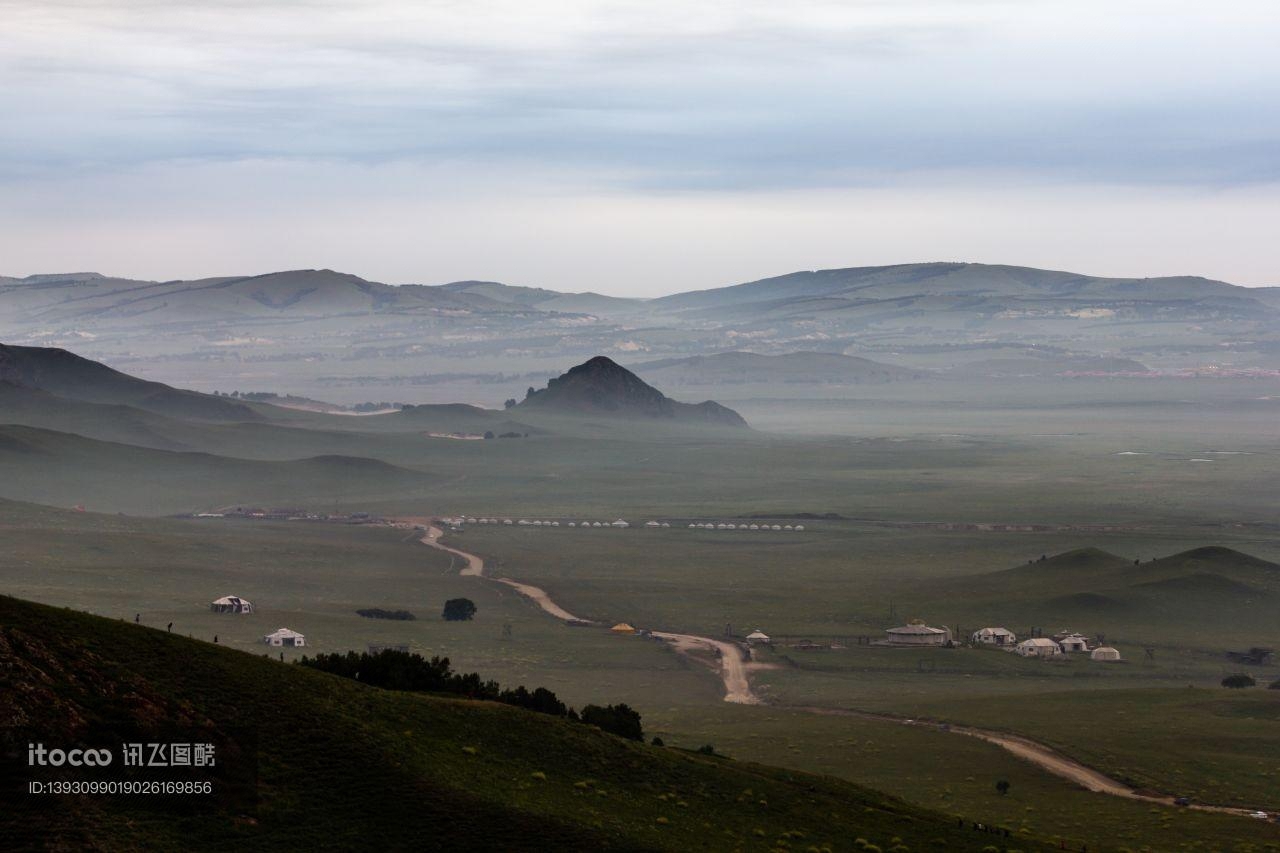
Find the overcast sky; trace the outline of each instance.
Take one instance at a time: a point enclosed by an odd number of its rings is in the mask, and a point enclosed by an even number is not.
[[[1280,284],[1280,5],[1274,0],[769,0],[590,2],[571,0],[0,0],[0,275],[83,270],[161,279],[327,266],[382,281],[436,283],[468,277],[637,296],[716,286],[802,269],[934,260],[1011,263],[1113,275],[1199,274],[1247,285]]]

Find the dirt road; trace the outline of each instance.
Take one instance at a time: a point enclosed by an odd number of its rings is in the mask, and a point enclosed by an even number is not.
[[[426,531],[419,541],[428,546],[462,558],[465,562],[464,568],[459,572],[461,576],[483,577],[512,588],[533,601],[545,612],[561,621],[591,622],[574,615],[555,603],[543,589],[507,578],[496,578],[485,575],[485,567],[483,559],[476,555],[443,545],[439,540],[444,535],[444,531],[433,523],[432,519],[401,518],[393,520],[399,524],[425,527]]]
[[[736,644],[699,636],[655,631],[653,635],[671,642],[677,651],[693,658],[700,659],[696,653],[700,650],[711,651],[718,661],[718,667],[726,693],[724,701],[742,704],[761,704],[761,700],[751,690],[749,676],[750,663],[744,659],[742,649]]]

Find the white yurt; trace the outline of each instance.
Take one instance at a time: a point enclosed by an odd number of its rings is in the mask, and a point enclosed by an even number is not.
[[[211,611],[217,613],[224,613],[247,614],[253,613],[254,609],[252,602],[237,596],[224,596],[211,602],[210,607]]]
[[[287,628],[282,627],[276,631],[263,637],[264,644],[280,647],[302,647],[306,645],[305,638],[302,634]]]
[[[1113,662],[1117,662],[1122,660],[1120,652],[1116,649],[1112,647],[1101,646],[1093,650],[1090,655],[1090,659],[1094,661]]]

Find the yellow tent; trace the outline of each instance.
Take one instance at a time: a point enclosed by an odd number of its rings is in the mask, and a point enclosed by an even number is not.
[[[625,634],[632,634],[636,633],[636,629],[628,623],[623,622],[615,625],[610,629],[612,633]]]

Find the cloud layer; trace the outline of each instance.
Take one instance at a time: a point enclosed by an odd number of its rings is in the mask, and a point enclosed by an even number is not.
[[[1182,269],[1256,284],[1280,281],[1264,246],[1251,247],[1253,215],[1275,215],[1280,191],[1280,16],[1272,2],[906,0],[902,2],[605,2],[230,0],[0,0],[0,192],[24,202],[24,217],[0,211],[2,273],[133,261],[115,272],[166,276],[307,265],[333,253],[331,227],[344,231],[351,249],[336,265],[394,280],[442,280],[462,258],[424,258],[413,243],[385,243],[392,216],[415,218],[426,230],[476,229],[489,254],[474,258],[470,276],[498,267],[552,286],[592,286],[577,270],[617,259],[634,271],[610,283],[614,293],[714,283],[670,280],[684,264],[655,262],[649,246],[673,243],[669,222],[714,209],[721,222],[700,223],[710,243],[732,247],[743,221],[761,223],[740,242],[745,263],[696,264],[714,278],[731,280],[741,265],[767,273],[822,264],[759,244],[757,232],[792,233],[784,214],[802,197],[834,217],[858,220],[864,242],[894,248],[877,253],[838,240],[828,221],[801,244],[838,264],[966,256],[952,236],[901,232],[902,222],[877,224],[846,204],[913,205],[922,221],[945,221],[944,212],[966,216],[965,236],[986,217],[995,230],[1013,209],[1075,234],[1075,245],[1046,252],[1043,234],[1008,241],[1004,260],[1126,272],[1144,258],[1152,275],[1177,258]],[[554,209],[563,219],[533,254],[510,210]],[[1141,253],[1105,250],[1122,209]],[[153,247],[160,236],[193,262],[161,274]],[[249,237],[246,220],[272,222],[281,235],[274,250]],[[1230,233],[1187,245],[1210,212]],[[108,231],[118,252],[87,248],[88,234]],[[193,271],[214,242],[225,266]],[[384,248],[372,270],[359,246],[373,241]],[[610,240],[572,238],[599,232],[615,216]],[[983,213],[985,196],[1007,206]],[[1148,254],[1163,241],[1168,258]]]

